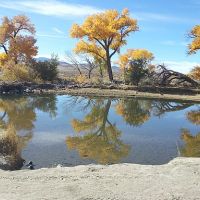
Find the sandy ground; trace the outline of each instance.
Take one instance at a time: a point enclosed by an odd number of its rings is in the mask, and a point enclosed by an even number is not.
[[[0,170],[0,199],[3,200],[44,200],[51,199],[68,200],[90,200],[94,199],[102,200],[104,199],[115,200],[141,200],[146,199],[159,200],[183,200],[181,199],[190,200],[200,199],[200,158],[177,158],[167,164],[159,166],[145,166],[133,164],[118,164],[110,166],[94,165],[71,167],[60,167],[48,169],[31,170],[25,170],[10,172]]]
[[[91,96],[110,97],[114,97],[118,98],[127,97],[137,97],[141,98],[160,99],[178,100],[187,101],[200,102],[200,94],[195,95],[191,95],[169,94],[149,93],[145,92],[137,92],[133,90],[124,90],[110,89],[106,89],[88,88],[77,88],[79,89],[74,89],[56,90],[52,90],[42,91],[45,93],[67,94],[72,95],[82,95]]]

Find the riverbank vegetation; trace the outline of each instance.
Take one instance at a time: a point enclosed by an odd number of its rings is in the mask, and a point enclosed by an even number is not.
[[[0,80],[3,82],[22,82],[45,83],[53,82],[59,84],[67,84],[71,82],[78,84],[81,88],[84,84],[99,85],[100,88],[104,84],[110,83],[113,85],[132,85],[144,87],[146,86],[157,87],[185,87],[198,88],[200,77],[200,67],[195,65],[189,74],[183,74],[167,68],[164,64],[160,65],[151,64],[156,55],[146,49],[139,49],[135,48],[129,49],[123,54],[120,53],[121,48],[127,45],[127,39],[131,34],[139,30],[137,19],[132,18],[128,10],[124,9],[121,13],[115,10],[108,10],[101,13],[89,15],[81,25],[74,24],[70,31],[70,37],[78,39],[73,55],[66,55],[66,60],[72,69],[70,73],[60,70],[60,65],[59,58],[54,54],[50,60],[44,61],[38,61],[35,57],[38,53],[38,47],[36,46],[35,27],[27,16],[19,15],[12,18],[3,17],[0,27],[0,46],[1,50],[0,57]],[[200,26],[198,25],[192,29],[188,35],[192,40],[188,47],[188,54],[195,54],[200,48]],[[112,59],[114,55],[118,55],[118,61]],[[115,63],[118,67],[112,65]]]

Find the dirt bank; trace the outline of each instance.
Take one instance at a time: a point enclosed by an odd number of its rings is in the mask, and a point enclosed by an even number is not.
[[[9,172],[0,170],[0,200],[6,200],[14,199],[17,200],[36,200],[47,199],[72,200],[74,199],[79,200],[106,199],[127,200],[131,199],[138,200],[148,199],[157,200],[183,200],[196,200],[200,199],[200,158],[177,158],[168,164],[160,166],[144,166],[132,164],[118,164],[110,166],[93,165],[81,166],[67,168],[57,167],[57,168],[33,170],[33,171],[26,170]]]
[[[136,97],[154,99],[165,99],[172,100],[187,101],[200,102],[200,94],[191,95],[179,94],[166,94],[143,92],[139,92],[131,90],[124,90],[110,89],[106,89],[88,88],[80,88],[76,89],[72,89],[56,90],[45,90],[42,92],[47,93],[66,94],[74,95],[78,95],[85,96],[83,95],[90,96],[97,96],[122,98],[123,97]]]
[[[106,85],[97,85],[81,84],[83,85],[71,83],[60,84],[44,83],[45,84],[24,83],[20,83],[0,84],[0,95],[24,94],[26,95],[33,94],[51,93],[60,94],[65,94],[91,96],[117,97],[136,97],[156,99],[161,99],[180,100],[189,101],[200,102],[200,89],[188,88],[166,87],[158,87],[146,86],[142,87],[123,85],[112,84]]]

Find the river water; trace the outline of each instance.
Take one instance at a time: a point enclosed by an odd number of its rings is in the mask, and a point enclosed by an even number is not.
[[[126,98],[120,99],[72,96],[66,95],[52,95],[32,96],[4,96],[0,98],[0,168],[7,170],[14,170],[26,168],[26,164],[31,160],[34,164],[34,168],[54,167],[60,164],[64,166],[72,166],[89,164],[93,163],[98,164],[132,163],[148,165],[160,165],[168,162],[177,156],[196,157],[200,157],[200,105],[190,102],[181,102],[157,100],[151,100],[136,98]]]

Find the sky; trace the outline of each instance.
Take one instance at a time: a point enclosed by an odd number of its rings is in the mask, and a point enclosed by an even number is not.
[[[117,0],[8,0],[6,1],[0,0],[0,17],[6,16],[11,17],[21,14],[27,15],[35,25],[36,29],[37,46],[39,47],[38,57],[49,57],[53,53],[58,55],[61,60],[65,60],[65,54],[73,51],[77,41],[76,39],[70,38],[69,31],[73,23],[81,24],[87,16],[95,13],[102,12],[108,9],[115,9],[121,12],[124,8],[128,8],[132,17],[138,20],[139,31],[130,35],[127,39],[127,45],[122,48],[120,53],[124,53],[128,49],[139,49],[137,48],[147,49],[153,53],[155,57],[154,63],[161,64],[165,63],[168,67],[181,72],[186,73],[193,67],[200,64],[200,52],[194,55],[187,55],[187,46],[191,41],[187,35],[194,25],[200,24],[200,0]],[[117,56],[114,56],[113,62],[117,60]]]

